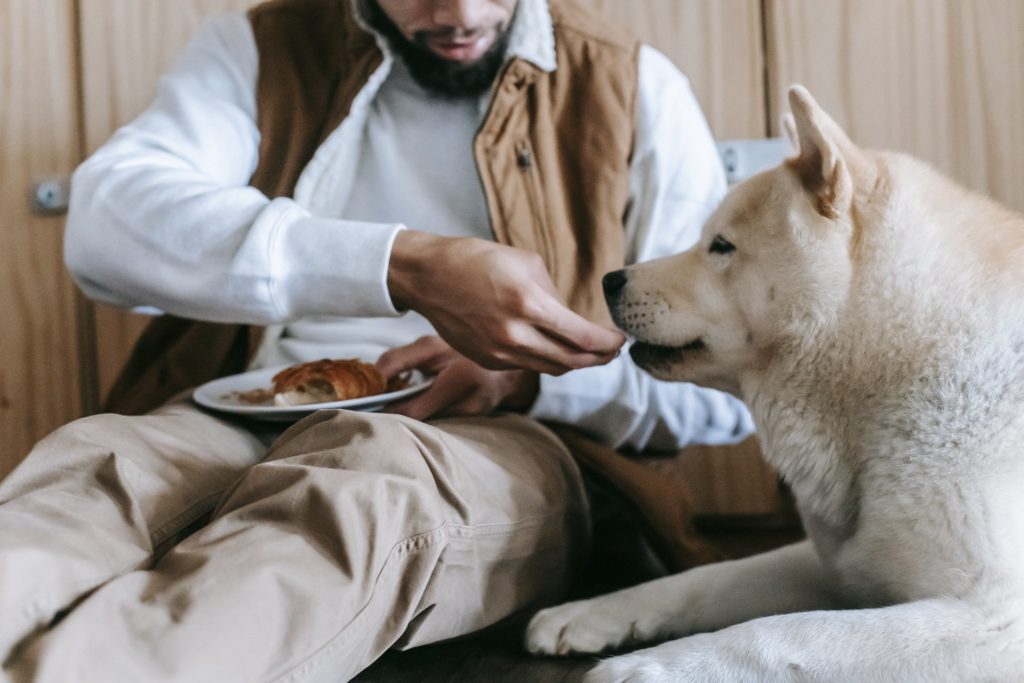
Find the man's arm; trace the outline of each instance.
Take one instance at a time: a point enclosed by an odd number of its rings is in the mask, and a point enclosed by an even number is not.
[[[469,241],[480,257],[466,262],[459,253],[466,242],[418,233],[421,242],[429,243],[432,260],[392,257],[392,247],[405,226],[340,220],[315,216],[289,198],[270,199],[247,184],[257,162],[259,145],[255,98],[258,58],[249,23],[243,15],[226,15],[207,22],[160,85],[156,102],[82,165],[74,175],[65,256],[72,274],[88,296],[122,306],[149,305],[182,317],[229,322],[267,324],[287,322],[306,316],[397,316],[388,282],[395,286],[400,304],[424,314],[455,347],[487,367],[521,366],[555,373],[607,360],[621,344],[622,336],[577,318],[546,290],[547,278],[521,279],[517,269],[532,258],[520,251],[479,240]],[[451,290],[455,282],[472,296],[448,297],[436,294]],[[487,318],[469,314],[487,310]]]
[[[257,164],[260,139],[256,121],[257,54],[249,23],[243,15],[222,15],[206,22],[182,53],[172,71],[161,80],[155,103],[80,166],[73,178],[65,257],[72,273],[87,295],[122,306],[149,305],[182,317],[229,322],[268,324],[288,321],[308,314],[395,315],[384,281],[390,244],[402,226],[337,221],[316,217],[288,198],[271,200],[247,184]]]
[[[686,78],[663,55],[646,46],[641,51],[635,152],[631,165],[631,198],[626,221],[628,264],[684,251],[698,241],[703,223],[723,197],[726,187],[724,172],[710,131]],[[634,365],[626,353],[604,366],[588,368],[557,377],[542,376],[539,394],[530,414],[540,419],[578,425],[613,446],[672,449],[692,442],[719,443],[740,440],[754,429],[746,408],[736,398],[686,383],[669,383],[655,380]]]

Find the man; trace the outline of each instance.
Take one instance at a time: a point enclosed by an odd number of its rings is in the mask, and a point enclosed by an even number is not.
[[[664,58],[566,0],[282,0],[208,22],[161,85],[155,104],[82,165],[75,175],[67,245],[67,263],[89,296],[124,306],[146,304],[186,318],[267,325],[253,368],[328,357],[376,357],[388,375],[416,366],[437,374],[429,390],[381,415],[325,410],[286,430],[205,412],[181,398],[141,417],[106,415],[76,421],[45,439],[0,487],[0,656],[12,680],[339,680],[351,677],[391,646],[408,647],[468,633],[563,594],[587,552],[590,514],[578,466],[542,421],[574,424],[612,446],[646,447],[735,440],[752,429],[743,406],[721,394],[651,381],[616,353],[623,339],[607,325],[599,284],[603,273],[629,262],[675,252],[691,244],[725,185],[710,134],[685,80]]]

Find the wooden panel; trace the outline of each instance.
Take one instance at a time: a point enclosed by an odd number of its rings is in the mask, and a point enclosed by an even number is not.
[[[594,6],[667,56],[688,76],[717,139],[764,137],[766,133],[763,74],[762,24],[760,14],[760,0],[586,0],[587,4]]]
[[[700,514],[766,515],[781,512],[779,481],[773,470],[766,464],[761,456],[760,444],[754,436],[738,444],[722,446],[693,445],[685,449],[675,461],[674,465],[688,483],[693,497],[695,511]]]
[[[86,147],[90,152],[99,147],[116,129],[141,113],[154,97],[158,79],[173,63],[175,57],[204,17],[221,11],[242,10],[257,4],[258,0],[107,0],[102,2],[80,1]],[[106,394],[149,318],[102,305],[95,305],[98,382],[101,396]]]
[[[964,184],[987,193],[1019,210],[1024,209],[1024,72],[1024,4],[1017,0],[829,0],[767,0],[768,35],[773,121],[785,106],[784,91],[793,82],[803,83],[858,143],[865,146],[903,150],[930,162]]]
[[[27,453],[32,444],[54,428],[78,416],[81,410],[75,290],[65,272],[62,256],[63,220],[58,217],[35,217],[30,210],[28,191],[32,182],[45,177],[67,175],[77,162],[79,145],[75,97],[72,0],[33,0],[33,2],[0,2],[0,179],[0,233],[3,245],[0,249],[0,360],[0,478],[10,471]]]

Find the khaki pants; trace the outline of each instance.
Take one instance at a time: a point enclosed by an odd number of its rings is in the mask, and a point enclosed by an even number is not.
[[[144,417],[98,416],[74,422],[45,439],[0,486],[0,656],[11,681],[103,682],[176,681],[341,681],[352,677],[390,647],[410,647],[476,631],[520,610],[558,599],[566,590],[589,544],[589,515],[579,470],[562,444],[540,424],[520,416],[444,420],[426,424],[396,416],[324,411],[286,430],[271,446],[245,429],[178,402]]]

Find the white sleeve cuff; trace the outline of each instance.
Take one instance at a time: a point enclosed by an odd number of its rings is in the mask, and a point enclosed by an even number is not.
[[[739,400],[724,393],[687,383],[657,381],[637,368],[625,354],[607,365],[577,370],[558,377],[542,375],[539,394],[529,414],[537,420],[575,425],[602,442],[616,448],[674,450],[691,443],[718,444],[739,442],[755,430],[748,410]]]
[[[316,315],[332,315],[356,317],[378,317],[399,315],[392,302],[387,286],[388,267],[394,239],[404,226],[397,224],[385,224],[322,218],[306,215],[295,220],[280,222],[269,244],[273,287],[270,295],[285,321]]]

